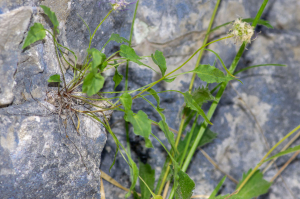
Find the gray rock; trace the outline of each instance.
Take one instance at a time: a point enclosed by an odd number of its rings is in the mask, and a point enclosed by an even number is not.
[[[288,64],[288,68],[271,67],[259,68],[244,72],[239,75],[244,84],[234,83],[226,89],[212,120],[214,124],[211,129],[219,134],[218,138],[203,148],[219,165],[222,169],[238,179],[258,162],[267,151],[266,146],[255,121],[245,104],[239,100],[240,96],[256,116],[271,147],[289,131],[299,124],[300,109],[298,105],[300,100],[299,79],[299,18],[297,13],[299,2],[269,1],[262,18],[270,21],[275,29],[257,28],[258,37],[248,48],[239,64],[238,69],[257,64],[268,63]],[[177,0],[159,0],[153,1],[141,0],[136,21],[133,40],[136,51],[141,55],[148,55],[158,50],[162,51],[167,59],[168,71],[173,70],[185,61],[202,43],[216,1],[202,0],[197,1]],[[42,106],[30,113],[35,102],[30,94],[42,101],[45,95],[46,81],[50,75],[59,72],[55,58],[46,51],[54,45],[47,39],[45,43],[39,42],[22,53],[18,44],[18,53],[9,53],[12,62],[9,75],[5,76],[11,82],[16,81],[16,86],[4,84],[8,91],[14,95],[14,101],[11,97],[4,105],[13,104],[1,110],[2,118],[6,118],[8,125],[2,125],[5,130],[15,121],[13,128],[18,129],[27,118],[40,125],[45,124],[46,118],[54,124],[58,123],[57,116],[44,116],[45,110]],[[78,14],[84,19],[93,31],[109,10],[110,6],[107,2],[90,0],[80,1],[58,1],[46,0],[41,3],[50,6],[59,16],[61,33],[59,37],[61,42],[76,52],[80,63],[85,58],[89,36],[88,31],[77,15]],[[187,172],[197,184],[194,194],[209,195],[223,175],[211,165],[201,153],[197,152]],[[100,49],[112,32],[128,38],[134,6],[132,4],[127,11],[111,14],[96,35],[92,47]],[[223,0],[215,20],[215,26],[233,20],[238,17],[254,17],[262,1],[252,0]],[[110,135],[102,155],[101,168],[125,187],[130,187],[129,167],[119,154],[111,173],[108,172],[114,156],[115,144]],[[155,149],[145,149],[143,139],[134,136],[131,129],[130,139],[135,161],[141,160],[150,163],[155,169],[158,178],[166,154],[157,142],[152,139]],[[184,100],[182,96],[173,92],[161,94],[161,106],[166,109],[165,114],[170,127],[177,129],[179,125],[179,111]],[[129,72],[130,76],[129,89],[134,89],[158,79],[160,76],[147,69],[131,64]],[[296,199],[300,193],[298,161],[294,161],[282,175]],[[227,66],[230,64],[238,48],[230,43],[220,42],[209,47],[220,54]],[[293,198],[280,178],[272,186],[269,193],[259,199]],[[162,83],[153,88],[159,92],[170,88],[187,91],[191,74],[187,74],[179,77],[172,84]],[[0,5],[0,14],[21,6],[37,6],[39,1],[34,0],[18,1],[1,0]],[[115,112],[112,117],[113,130],[124,145],[126,140],[124,123],[120,121],[123,115],[119,112]],[[143,109],[154,121],[159,121],[160,117],[150,105],[139,99],[134,101],[134,112]],[[107,199],[124,198],[125,192],[114,186],[104,182],[105,191]],[[235,184],[227,179],[222,190],[222,194],[232,192],[235,188]],[[78,194],[78,198],[88,198],[93,194],[86,189],[79,193],[74,188],[67,193]],[[72,162],[76,159],[80,168],[84,170],[79,156],[68,155],[66,149],[62,155]],[[108,79],[103,91],[111,90],[115,84],[109,79],[113,77],[113,71],[106,73]],[[110,54],[119,49],[119,44],[112,42],[105,49],[105,54]],[[214,64],[215,56],[205,52],[202,63]],[[222,28],[209,38],[212,40],[226,35],[228,28]],[[54,138],[61,144],[53,143],[55,149],[64,151],[63,138]],[[192,70],[196,62],[195,58],[178,72]],[[151,129],[164,143],[167,143],[162,133],[156,126]],[[10,190],[15,185],[14,177],[7,177],[5,183]],[[100,163],[100,150],[92,153],[98,167]],[[273,166],[265,175],[268,180],[277,172]],[[18,137],[17,133],[6,137],[7,131],[1,137],[13,140]],[[51,135],[59,135],[59,131],[47,126]],[[8,114],[18,114],[17,109],[23,114],[20,119],[12,120],[17,116]],[[288,157],[277,160],[278,166],[282,166]],[[44,187],[43,179],[35,178],[40,187]],[[55,196],[63,198],[67,187]],[[204,84],[198,78],[195,83],[195,88]],[[155,67],[151,60],[144,59],[145,63]],[[76,140],[80,138],[74,131],[72,139]],[[80,141],[82,148],[87,148],[86,142]],[[125,68],[120,66],[119,71],[125,75]],[[93,187],[93,179],[85,185]],[[87,165],[93,170],[96,174],[96,166]],[[67,151],[77,154],[76,150],[71,148]],[[9,154],[9,150],[5,148],[8,157],[16,157]],[[37,137],[32,139],[44,142],[42,138]],[[57,192],[50,190],[48,197]],[[35,117],[40,117],[40,123],[36,122]],[[117,90],[122,90],[123,81]],[[9,149],[17,144],[8,144]],[[38,56],[28,56],[37,52]],[[88,128],[82,131],[89,133]],[[98,190],[94,194],[99,197]],[[68,59],[74,59],[71,54]],[[17,74],[13,75],[17,68]],[[236,93],[233,87],[240,93]],[[154,99],[148,98],[154,103]],[[2,168],[13,168],[7,166]],[[71,122],[68,127],[72,127]]]
[[[48,33],[44,40],[35,43],[22,51],[24,39],[29,28],[35,22],[41,23],[48,29],[47,19],[35,7],[21,7],[1,15],[0,16],[0,53],[1,63],[0,67],[1,89],[0,100],[1,104],[0,113],[0,198],[6,199],[13,198],[100,198],[100,173],[99,168],[101,157],[101,153],[107,139],[105,129],[100,123],[82,114],[77,114],[61,108],[50,98],[57,93],[57,87],[49,87],[47,80],[53,74],[60,73],[53,43]],[[84,110],[83,106],[74,102],[74,108]],[[71,80],[72,75],[65,73],[67,82]],[[110,117],[111,112],[104,112],[105,116]],[[80,124],[78,131],[76,130],[79,120]],[[103,106],[107,104],[98,104]]]

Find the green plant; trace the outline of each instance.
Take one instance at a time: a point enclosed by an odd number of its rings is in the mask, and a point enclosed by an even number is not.
[[[161,194],[164,187],[167,191],[169,186],[164,186],[173,182],[173,187],[169,198],[190,198],[196,183],[185,173],[197,148],[213,140],[217,135],[208,129],[208,124],[212,125],[210,120],[229,81],[240,81],[235,75],[242,71],[235,72],[236,67],[247,45],[251,40],[256,25],[260,24],[272,29],[272,27],[268,22],[260,19],[268,0],[264,0],[255,18],[245,19],[238,19],[232,23],[232,28],[227,36],[207,43],[210,33],[225,25],[231,24],[230,22],[211,29],[220,1],[218,0],[211,19],[203,45],[188,59],[174,70],[166,74],[167,66],[163,53],[157,50],[151,56],[152,60],[160,69],[161,78],[156,81],[135,90],[128,90],[129,62],[134,62],[143,67],[156,71],[149,66],[142,62],[142,58],[136,54],[131,46],[133,27],[139,0],[136,4],[129,41],[118,34],[112,33],[110,38],[105,44],[102,49],[110,42],[116,42],[121,43],[120,50],[109,56],[96,49],[91,47],[92,40],[100,26],[113,11],[120,11],[130,4],[123,0],[113,0],[111,9],[106,16],[99,24],[92,34],[87,24],[83,21],[89,31],[90,38],[85,61],[79,70],[76,64],[77,60],[76,54],[71,50],[57,42],[58,28],[59,23],[54,12],[45,6],[40,6],[53,24],[52,31],[45,29],[42,24],[36,23],[31,27],[23,45],[23,49],[36,41],[44,39],[47,32],[52,37],[61,73],[52,75],[48,81],[61,84],[54,95],[57,101],[61,101],[60,107],[79,114],[85,114],[101,123],[113,137],[117,147],[116,154],[111,166],[113,167],[118,151],[130,167],[132,184],[126,198],[134,191],[137,180],[140,179],[141,195],[142,199],[149,199],[151,196],[156,199],[162,198]],[[189,90],[183,93],[179,91],[163,91],[167,92],[178,92],[183,95],[185,102],[177,137],[170,130],[160,104],[159,92],[154,91],[153,86],[162,81],[171,82],[178,76],[187,73],[193,73]],[[209,198],[228,198],[249,199],[258,196],[267,192],[271,184],[265,180],[258,169],[261,164],[274,158],[299,150],[299,146],[287,150],[267,159],[270,154],[281,142],[289,137],[300,128],[300,125],[273,147],[256,167],[245,174],[233,194],[215,197],[225,179],[224,177]],[[135,134],[141,136],[145,139],[145,147],[153,148],[150,137],[155,138],[167,152],[168,156],[155,189],[154,188],[154,176],[155,172],[151,169],[150,165],[139,163],[139,169],[131,157],[128,131],[129,123],[133,126]],[[108,110],[120,111],[124,113],[124,120],[126,121],[127,149],[122,145],[112,131],[108,120],[103,113],[103,118],[96,114]],[[206,47],[213,43],[233,38],[235,42],[242,45],[228,70],[218,53]],[[108,92],[122,94],[115,98],[105,98],[101,96],[106,92],[101,92],[105,79],[102,75],[103,71],[114,69],[116,73],[112,79],[115,83],[114,88],[119,85],[123,77],[118,71],[118,67],[126,63],[125,90],[120,92]],[[160,121],[153,121],[140,109],[136,114],[132,110],[132,101],[138,98],[144,99],[155,109],[161,117]],[[209,64],[200,64],[204,50],[213,53],[220,62],[225,72]],[[159,126],[170,144],[171,151],[164,145],[151,130],[152,123]],[[174,75],[174,73],[187,64],[199,52],[198,59],[194,70]],[[73,78],[70,82],[66,82],[62,67],[62,58],[73,68]],[[88,110],[84,111],[75,109],[72,105],[73,99],[89,104],[98,109],[92,111]],[[193,86],[196,76],[207,83],[206,87],[198,88],[193,90]],[[75,58],[75,64],[70,64],[64,56],[63,50],[69,51]],[[191,130],[182,140],[182,135],[187,125],[190,121],[194,122]],[[108,102],[111,106],[98,106],[93,102],[101,100]],[[209,110],[206,114],[202,109],[202,104],[212,102]],[[285,66],[277,64],[260,64],[262,65],[251,66],[246,69],[262,66]],[[156,105],[151,103],[145,96],[152,96],[156,101]],[[220,83],[210,91],[207,86],[212,83]],[[199,117],[203,117],[204,121],[201,125],[197,123]],[[124,148],[125,155],[119,148]],[[119,53],[119,58],[113,58]],[[213,95],[216,90],[217,94]]]

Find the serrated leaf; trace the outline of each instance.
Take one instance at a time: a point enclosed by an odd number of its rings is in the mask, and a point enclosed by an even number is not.
[[[175,196],[176,199],[190,199],[192,195],[193,191],[195,188],[195,184],[194,182],[187,174],[180,170],[178,173],[178,185],[176,189]]]
[[[103,86],[105,79],[100,73],[96,73],[95,71],[91,71],[85,78],[82,87],[82,92],[87,93],[88,96],[91,96],[97,93]]]
[[[131,110],[127,110],[126,113],[125,120],[133,125],[135,135],[139,135],[143,137],[148,138],[151,133],[151,122],[148,118],[147,114],[140,110],[135,116]]]
[[[132,98],[130,94],[126,93],[124,93],[124,94],[120,96],[120,100],[125,109],[125,111],[130,111],[132,107]]]
[[[161,70],[162,76],[164,76],[167,69],[166,62],[165,58],[162,52],[157,50],[156,49],[154,56],[152,53],[151,55],[152,59],[155,64],[159,66],[160,70]]]
[[[150,189],[152,190],[154,189],[155,177],[155,170],[151,168],[152,167],[148,164],[143,164],[141,161],[139,164],[139,170],[140,176],[145,182],[145,183],[142,180],[140,180],[140,188],[142,197],[140,198],[144,199],[148,199],[151,197],[151,193],[145,184],[147,184]]]
[[[199,86],[199,88],[195,90],[192,94],[192,98],[196,101],[195,102],[199,104],[199,105],[205,103],[209,101],[215,100],[215,97],[213,96],[208,88],[204,87],[200,88]]]
[[[143,65],[148,67],[150,67],[140,61],[139,60],[141,59],[135,52],[132,48],[126,45],[121,45],[120,48],[120,56],[121,56],[128,59],[133,62],[138,63],[136,64]]]
[[[126,39],[122,37],[118,34],[112,33],[110,39],[109,38],[108,42],[111,41],[115,41],[119,43],[123,43],[124,42],[128,43],[130,42]]]
[[[218,184],[210,196],[209,199],[213,199],[216,195],[220,189],[226,179],[226,176],[224,176],[220,182]]]
[[[200,65],[192,72],[195,72],[202,81],[204,81],[208,83],[213,83],[217,82],[218,83],[223,82],[227,82],[234,79],[233,77],[226,76],[222,71],[213,66],[209,65]]]
[[[100,67],[103,62],[105,61],[106,57],[107,56],[103,53],[102,53],[98,50],[94,48],[90,49],[87,50],[87,51],[92,57],[92,63],[91,65],[92,69],[96,69],[98,67],[101,69]]]
[[[183,93],[185,102],[187,107],[189,107],[193,110],[198,112],[197,113],[203,117],[207,123],[212,124],[207,117],[204,112],[201,108],[202,107],[200,107],[202,104],[199,106],[197,102],[193,99],[192,95],[187,91],[188,92]]]
[[[157,102],[157,109],[161,111],[165,110],[161,108],[160,108],[159,104],[160,106],[160,99],[157,93],[154,89],[151,88],[146,91],[148,92],[154,97]]]
[[[55,30],[59,25],[59,23],[56,16],[54,12],[52,12],[50,8],[46,6],[42,5],[39,6],[43,9],[43,10],[46,15],[48,16],[52,23],[54,27]]]
[[[269,161],[275,158],[277,158],[284,155],[295,152],[300,150],[300,145],[299,145],[297,146],[296,146],[292,148],[287,149],[287,150],[280,152],[264,161],[265,162]]]
[[[114,89],[120,84],[123,78],[123,74],[122,76],[118,71],[116,67],[115,72],[115,73],[113,77],[113,80],[115,83]]]
[[[237,195],[237,196],[242,198],[245,199],[250,199],[264,194],[267,193],[272,183],[269,182],[263,179],[263,174],[258,170],[257,170],[248,181],[245,185],[239,192]],[[251,172],[252,170],[251,168],[246,175],[244,172],[242,179],[237,186],[238,188],[240,185]]]
[[[23,45],[22,49],[26,48],[26,47],[35,42],[41,40],[45,38],[46,34],[45,30],[42,24],[38,23],[35,23],[30,29],[28,32],[27,36]]]
[[[48,80],[48,82],[61,82],[60,77],[60,75],[59,74],[55,74],[55,75],[50,76]]]

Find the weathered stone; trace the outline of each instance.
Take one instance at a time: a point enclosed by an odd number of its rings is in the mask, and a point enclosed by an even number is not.
[[[270,146],[272,146],[290,130],[299,124],[299,106],[300,94],[299,85],[300,39],[297,30],[299,30],[299,3],[295,1],[270,1],[262,17],[270,22],[275,28],[274,30],[258,27],[257,32],[261,31],[245,53],[237,68],[239,69],[256,64],[271,63],[289,64],[287,68],[271,67],[253,69],[242,73],[238,75],[244,84],[234,83],[228,87],[211,121],[215,124],[210,128],[219,134],[217,139],[203,148],[219,165],[222,169],[237,179],[241,178],[242,174],[254,166],[266,152],[267,148],[254,119],[246,106],[238,97],[241,97],[256,116],[262,128]],[[170,1],[166,0],[158,0],[154,1],[140,0],[133,40],[134,47],[140,55],[149,55],[157,50],[162,51],[167,59],[168,71],[173,70],[181,64],[202,45],[206,30],[216,1],[202,0],[197,1],[179,0]],[[55,61],[55,55],[42,54],[48,50],[54,47],[49,38],[44,44],[40,42],[21,54],[9,54],[19,60],[18,72],[10,79],[17,83],[13,90],[14,97],[13,106],[1,110],[9,110],[19,104],[18,109],[22,110],[24,114],[28,113],[28,104],[34,102],[31,98],[31,94],[38,98],[43,99],[45,90],[38,88],[46,88],[45,83],[50,74],[60,73]],[[61,33],[59,37],[61,42],[76,52],[80,63],[84,60],[89,38],[88,30],[77,15],[78,14],[84,19],[93,31],[109,10],[110,6],[107,2],[90,0],[80,1],[64,1],[58,2],[50,0],[40,1],[57,12],[60,23]],[[196,183],[195,194],[204,194],[209,195],[223,175],[212,166],[201,153],[197,152],[187,172]],[[129,11],[112,13],[100,28],[91,46],[100,50],[112,33],[117,33],[126,38],[129,38],[130,26],[134,6],[130,5]],[[262,1],[252,0],[222,0],[215,20],[214,27],[239,17],[247,18],[255,16]],[[132,128],[130,138],[133,151],[132,155],[137,163],[138,159],[151,164],[155,169],[158,178],[166,154],[157,142],[153,140],[155,148],[150,150],[143,147],[143,140],[133,135]],[[184,100],[180,94],[171,92],[161,94],[161,107],[166,108],[165,113],[169,126],[176,129],[179,125],[179,111]],[[131,64],[129,72],[130,76],[129,89],[135,89],[157,80],[160,76],[147,69]],[[297,199],[300,192],[298,162],[294,161],[282,175],[286,183]],[[126,187],[130,187],[129,167],[119,154],[110,175]],[[219,42],[208,47],[220,54],[228,67],[239,48],[229,42]],[[188,90],[191,73],[176,78],[174,82],[169,84],[163,83],[153,87],[158,91],[169,89]],[[269,194],[259,197],[265,199],[292,198],[282,182],[279,178],[272,186]],[[115,147],[114,141],[109,137],[102,158],[101,169],[107,173],[114,157]],[[38,6],[38,0],[14,1],[0,0],[0,13],[5,13],[19,6]],[[122,113],[117,112],[112,116],[113,130],[124,145],[126,140],[124,124],[118,120],[122,118]],[[134,100],[134,112],[142,108],[154,121],[159,121],[160,117],[149,105],[142,100]],[[107,199],[124,198],[125,192],[110,184],[104,183],[105,191]],[[16,147],[15,143],[10,140],[18,137],[18,133],[13,134],[5,133],[5,150]],[[232,192],[235,188],[235,184],[227,179],[222,190],[222,194]],[[112,41],[105,49],[105,53],[109,55],[119,49],[119,45]],[[211,36],[211,40],[227,35],[228,28],[221,28]],[[215,56],[208,52],[204,54],[202,63],[214,64]],[[190,63],[177,72],[184,72],[193,69],[197,58],[193,58]],[[8,133],[13,121],[12,116],[4,112],[8,124],[3,127]],[[111,91],[115,83],[108,79],[105,85],[104,91]],[[163,135],[157,127],[152,127],[153,132],[167,144]],[[272,167],[266,174],[267,180],[276,173],[276,169]],[[15,126],[21,128],[21,124],[28,122],[21,118]],[[277,162],[280,167],[288,157],[283,157]],[[146,63],[155,68],[155,66],[150,59],[144,59]],[[38,115],[34,111],[35,115],[30,117],[34,123],[39,123],[35,119]],[[9,166],[5,166],[3,172],[12,173]],[[32,81],[24,77],[23,73],[34,77]],[[203,84],[196,78],[195,88]],[[49,127],[50,135],[59,134]],[[114,71],[106,73],[107,78],[111,78]],[[125,74],[125,67],[120,67],[119,72]],[[78,198],[87,198],[91,195],[78,195]],[[38,51],[38,56],[28,58],[27,54],[35,55]],[[40,116],[40,124],[46,121],[44,117]],[[7,190],[13,183],[7,180]],[[54,196],[55,191],[50,190],[49,197]],[[123,81],[117,90],[123,90]],[[76,194],[74,189],[67,193]],[[68,197],[57,194],[56,197]],[[52,123],[57,123],[55,116]],[[233,87],[240,93],[238,96]],[[37,178],[38,184],[43,181]],[[78,164],[82,164],[77,156]],[[64,154],[70,158],[74,156]],[[73,59],[71,54],[68,59]],[[26,60],[23,64],[20,60]],[[19,113],[14,110],[13,114]]]
[[[27,30],[35,22],[41,23],[48,29],[47,19],[36,8],[28,7],[22,7],[0,15],[0,56],[1,60],[0,71],[0,84],[2,93],[0,94],[1,106],[5,105],[9,107],[0,107],[0,198],[6,199],[11,198],[100,198],[100,173],[99,168],[102,149],[106,141],[106,133],[104,127],[98,122],[84,115],[74,113],[67,110],[57,108],[55,103],[51,103],[51,94],[57,93],[57,88],[48,87],[47,79],[52,75],[60,72],[51,36],[47,34],[45,39],[36,43],[25,49],[21,50]],[[76,109],[83,110],[82,105],[75,105]],[[66,73],[66,80],[70,81],[72,77]],[[111,112],[103,113],[110,117]],[[108,105],[98,104],[102,106]]]

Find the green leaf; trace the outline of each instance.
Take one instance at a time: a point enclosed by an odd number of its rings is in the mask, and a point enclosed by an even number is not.
[[[155,177],[155,170],[151,168],[152,167],[148,164],[143,164],[141,161],[139,164],[139,170],[140,176],[145,182],[146,183],[142,182],[144,181],[140,180],[140,187],[142,198],[143,199],[148,199],[151,197],[151,193],[148,189],[145,183],[148,185],[148,187],[152,190],[154,189]]]
[[[183,171],[179,170],[178,175],[178,185],[176,189],[175,196],[176,199],[190,199],[192,195],[193,191],[195,188],[195,184],[193,180],[185,173]]]
[[[198,112],[197,113],[203,117],[207,123],[212,124],[207,117],[204,112],[201,108],[202,107],[200,107],[202,104],[199,106],[197,102],[193,99],[192,95],[187,91],[188,92],[183,93],[185,102],[187,107],[189,107],[193,110]]]
[[[60,75],[59,74],[55,74],[55,75],[50,76],[48,80],[48,82],[61,82],[60,77]]]
[[[97,93],[103,86],[105,80],[103,76],[99,73],[94,72],[96,71],[92,71],[85,77],[82,88],[82,92],[87,93],[88,96],[91,96]]]
[[[173,149],[175,149],[175,146],[174,133],[170,131],[168,125],[165,120],[165,118],[158,123],[160,128],[164,133],[169,142]]]
[[[111,41],[115,41],[119,43],[123,43],[124,42],[128,43],[130,42],[126,39],[122,37],[121,38],[119,34],[112,33],[110,39],[109,38],[108,42]]]
[[[226,76],[222,71],[213,66],[209,65],[200,65],[192,72],[195,72],[202,81],[204,81],[208,83],[213,83],[217,82],[218,83],[223,82],[227,82],[234,79],[233,77]]]
[[[266,26],[268,28],[273,29],[273,27],[269,22],[265,20],[259,19],[258,24],[261,25]],[[209,33],[210,33],[216,30],[220,29],[220,28],[233,23],[235,21],[232,21],[225,23],[212,29]],[[254,20],[254,18],[245,18],[247,19],[243,19],[241,20],[248,23],[252,23]]]
[[[200,141],[198,145],[198,147],[201,147],[211,142],[216,138],[217,138],[217,135],[219,134],[215,133],[208,128],[205,131],[203,136]],[[199,128],[200,130],[200,126],[201,126],[200,124]],[[198,131],[199,133],[199,130]],[[196,136],[195,137],[196,139]]]
[[[127,156],[132,170],[132,183],[130,189],[130,190],[125,196],[125,198],[127,198],[131,195],[131,191],[134,189],[139,175],[139,171],[138,168],[135,163],[130,157],[131,156]]]
[[[176,77],[168,79],[165,79],[163,80],[169,83],[173,82],[174,81]]]
[[[98,67],[100,67],[101,64],[105,61],[106,57],[107,56],[103,53],[102,53],[98,50],[94,48],[90,49],[87,50],[87,51],[92,57],[92,69],[94,69]]]
[[[245,199],[250,199],[264,194],[267,193],[272,183],[269,182],[263,179],[263,175],[258,169],[248,181],[245,185],[239,192],[237,195],[237,196],[242,198]],[[242,179],[237,186],[238,188],[240,185],[251,172],[252,170],[251,168],[246,175],[244,172]]]
[[[148,92],[154,97],[157,102],[157,109],[161,111],[165,110],[161,108],[160,108],[159,104],[160,106],[160,99],[157,93],[154,89],[151,88],[146,91]]]
[[[54,12],[51,11],[49,7],[42,5],[39,6],[44,10],[44,13],[48,16],[52,23],[54,27],[54,31],[59,25],[59,23],[56,16]]]
[[[250,69],[253,68],[264,66],[278,66],[285,67],[288,65],[278,64],[259,64],[261,65],[257,65],[246,67],[234,73],[234,75],[238,74],[239,73]]]
[[[155,64],[159,66],[160,70],[161,70],[162,76],[164,76],[167,69],[165,57],[164,57],[162,52],[157,50],[156,49],[154,56],[152,53],[151,55],[152,59]]]
[[[201,103],[201,106],[204,102],[205,103],[209,101],[215,100],[215,97],[211,94],[210,90],[206,87],[202,87],[201,89],[200,87],[197,89],[192,93],[192,97],[196,103],[200,105]]]
[[[115,73],[113,77],[113,80],[115,83],[114,89],[120,84],[123,78],[123,74],[122,76],[118,71],[116,67],[115,72]]]
[[[226,179],[226,176],[224,176],[220,182],[218,184],[210,196],[209,199],[213,199],[216,195],[220,189]]]
[[[121,45],[120,48],[120,56],[121,56],[128,59],[133,62],[137,63],[137,64],[145,66],[151,69],[152,70],[153,70],[152,68],[138,60],[142,59],[135,53],[135,52],[132,48],[126,45]]]
[[[262,25],[268,28],[273,29],[275,28],[268,22],[270,21],[259,19],[258,22],[259,25]],[[247,19],[242,19],[242,21],[249,23],[253,23],[255,18],[245,18]]]
[[[41,40],[45,38],[46,34],[45,30],[42,24],[38,23],[35,23],[30,29],[28,32],[27,36],[23,45],[22,49],[26,48],[26,47],[35,42]]]
[[[151,122],[148,118],[147,114],[140,110],[135,116],[131,110],[127,110],[129,111],[126,111],[125,120],[133,125],[135,135],[139,135],[143,137],[148,138],[151,133]]]
[[[187,145],[188,139],[190,134],[192,134],[191,140],[195,140],[202,124],[197,124],[194,129],[187,133],[183,140],[180,141],[177,148],[178,148],[179,153],[182,154],[186,145]],[[202,137],[197,147],[201,147],[208,143],[212,142],[217,136],[217,133],[215,133],[208,128],[207,128],[202,136]],[[192,146],[193,143],[191,142],[189,147],[188,150],[189,151]]]
[[[125,109],[125,111],[130,111],[132,107],[132,98],[130,94],[126,93],[124,93],[124,94],[120,96],[120,100]]]
[[[144,136],[145,144],[145,146],[148,148],[154,148],[150,139],[149,138],[145,138]]]
[[[292,148],[287,149],[287,150],[280,152],[264,161],[265,162],[269,161],[275,158],[277,158],[284,155],[295,152],[300,150],[300,145],[299,145],[297,146],[296,146]]]

